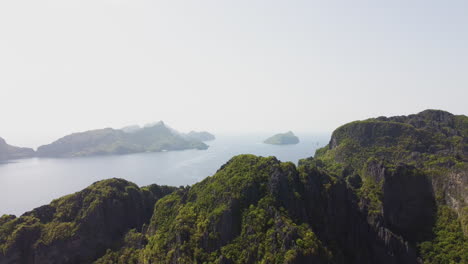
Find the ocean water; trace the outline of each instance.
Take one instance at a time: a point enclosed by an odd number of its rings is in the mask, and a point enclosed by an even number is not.
[[[262,140],[269,135],[229,136],[218,136],[217,140],[206,142],[210,147],[206,150],[191,150],[109,156],[104,156],[64,159],[36,158],[18,160],[0,164],[0,215],[7,214],[20,215],[25,212],[42,205],[50,203],[51,201],[64,195],[76,192],[99,180],[111,178],[123,178],[142,186],[153,184],[177,186],[194,184],[213,174],[233,156],[241,154],[253,154],[261,156],[274,156],[283,161],[290,161],[297,164],[299,159],[313,156],[316,149],[326,145],[329,139],[329,135],[323,134],[310,134],[304,135],[298,134],[301,140],[300,144],[279,146],[263,144]]]

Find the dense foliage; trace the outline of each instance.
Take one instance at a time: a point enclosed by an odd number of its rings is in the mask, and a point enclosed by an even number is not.
[[[278,186],[272,186],[271,175],[275,174],[287,181],[290,176],[296,173],[295,166],[290,163],[281,163],[273,157],[263,158],[250,155],[242,155],[234,158],[214,175],[188,189],[181,190],[163,198],[157,204],[149,228],[149,243],[142,256],[144,260],[165,263],[229,263],[249,263],[253,261],[261,263],[289,263],[300,258],[314,257],[326,259],[328,253],[307,224],[296,222],[281,205],[282,201],[275,193]]]
[[[328,146],[318,150],[316,156],[320,165],[330,173],[344,177],[356,191],[363,208],[378,221],[379,217],[385,219],[379,223],[395,230],[394,220],[385,216],[389,214],[384,205],[390,200],[389,188],[391,182],[395,175],[400,175],[399,182],[404,182],[408,192],[418,190],[421,195],[421,185],[426,185],[427,200],[433,199],[437,206],[431,212],[418,208],[413,208],[420,218],[411,229],[400,233],[418,247],[425,263],[467,263],[468,245],[466,235],[468,228],[468,204],[466,204],[468,192],[468,116],[456,116],[446,112],[437,110],[427,110],[415,115],[392,117],[382,117],[349,123],[335,130]],[[418,199],[409,197],[405,203],[416,203]],[[419,234],[409,234],[417,229]],[[355,181],[360,183],[356,186],[352,186]],[[410,168],[401,172],[402,167]],[[432,207],[429,202],[425,207]]]
[[[141,188],[132,183],[119,179],[111,179],[95,183],[82,191],[61,198],[53,201],[48,205],[43,206],[24,214],[20,217],[5,215],[0,218],[0,263],[20,263],[33,261],[37,262],[50,263],[54,262],[58,263],[67,262],[74,263],[89,262],[104,253],[106,249],[114,246],[115,241],[120,239],[130,228],[140,228],[149,220],[154,203],[160,198],[171,192],[176,188],[153,185]]]
[[[462,263],[468,263],[468,240],[463,233],[459,222],[457,218],[457,215],[453,210],[446,206],[440,206],[437,215],[437,221],[434,229],[435,237],[433,240],[424,242],[419,244],[421,254],[426,264]]]

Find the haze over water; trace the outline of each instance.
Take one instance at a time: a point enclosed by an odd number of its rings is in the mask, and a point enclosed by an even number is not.
[[[272,134],[259,134],[246,136],[218,136],[217,140],[206,142],[210,147],[206,150],[192,150],[134,154],[117,156],[101,156],[81,158],[63,159],[35,158],[14,161],[0,165],[0,215],[7,214],[20,215],[39,206],[47,204],[54,199],[80,190],[99,180],[116,177],[125,179],[142,186],[153,184],[177,186],[194,184],[213,174],[233,156],[241,154],[253,154],[263,156],[275,156],[282,161],[290,161],[296,163],[300,159],[313,156],[316,149],[327,144],[329,139],[329,135],[323,134],[310,134],[304,135],[298,134],[302,142],[296,145],[286,145],[280,146],[263,144],[262,141]]]

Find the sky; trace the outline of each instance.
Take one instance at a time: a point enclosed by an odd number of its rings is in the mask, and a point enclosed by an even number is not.
[[[76,0],[2,0],[0,7],[0,135],[13,145],[37,147],[70,133],[106,127],[118,128],[133,124],[143,124],[161,120],[180,131],[207,130],[216,133],[245,133],[294,131],[301,132],[329,132],[347,122],[379,116],[405,115],[419,112],[425,109],[442,109],[457,114],[468,114],[468,1],[369,0],[337,1],[214,0],[210,1]]]

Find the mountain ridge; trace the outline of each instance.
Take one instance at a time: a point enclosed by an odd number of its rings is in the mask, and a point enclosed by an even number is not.
[[[38,157],[74,157],[100,155],[119,154],[126,154],[144,152],[150,152],[176,150],[191,149],[208,149],[207,145],[200,141],[191,139],[186,139],[160,121],[154,124],[146,126],[141,128],[133,127],[121,129],[105,128],[70,134],[55,141],[51,144],[40,146],[37,151]]]
[[[166,125],[163,121],[159,121],[141,127],[136,125],[128,126],[119,129],[109,128],[96,129],[72,133],[56,140],[49,144],[39,146],[36,151],[30,148],[22,148],[9,145],[0,136],[0,161],[36,157],[44,157],[65,158],[89,156],[102,155],[112,155],[127,154],[145,152],[154,152],[176,150],[194,149],[203,150],[208,148],[208,145],[202,142],[214,139],[213,135],[207,132],[198,132],[192,131],[188,134],[184,134]]]

